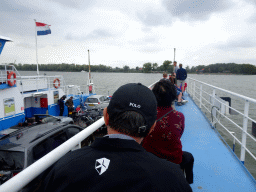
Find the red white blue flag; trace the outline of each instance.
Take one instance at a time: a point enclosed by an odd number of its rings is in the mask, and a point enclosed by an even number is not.
[[[44,23],[36,22],[36,28],[38,37],[40,35],[46,35],[51,34],[51,31],[49,26],[51,26]]]

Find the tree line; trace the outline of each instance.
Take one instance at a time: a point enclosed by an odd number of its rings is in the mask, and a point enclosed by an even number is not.
[[[215,64],[194,66],[190,67],[183,64],[183,68],[185,68],[188,73],[224,73],[241,74],[245,74],[256,75],[256,66],[249,64],[222,63],[217,63]],[[134,68],[130,68],[127,64],[122,67],[115,67],[107,66],[102,64],[98,65],[90,65],[91,72],[113,72],[136,73],[150,73],[165,72],[169,73],[173,72],[173,66],[172,61],[166,60],[160,65],[154,63],[148,62],[143,64],[142,67],[138,66]],[[69,64],[64,63],[60,64],[39,64],[39,71],[59,71],[72,72],[89,71],[89,65],[83,64],[85,65]],[[15,66],[17,70],[24,71],[36,71],[38,67],[34,64],[18,64],[8,63]],[[3,69],[3,66],[0,66],[0,69]]]

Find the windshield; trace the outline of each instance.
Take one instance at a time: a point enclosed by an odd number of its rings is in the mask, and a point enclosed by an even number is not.
[[[24,152],[10,151],[5,151],[1,150],[0,153],[0,170],[18,170],[23,169],[24,165]]]
[[[96,98],[88,98],[87,97],[86,102],[91,103],[98,103],[98,99]]]

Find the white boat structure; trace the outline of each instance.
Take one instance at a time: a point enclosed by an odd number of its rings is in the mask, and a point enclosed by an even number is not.
[[[93,94],[93,84],[91,79],[88,80],[87,93],[82,93],[79,86],[75,85],[66,85],[64,78],[61,76],[42,76],[38,75],[34,76],[21,76],[13,65],[0,65],[0,97],[2,101],[0,104],[0,131],[6,130],[7,133],[9,128],[23,122],[34,117],[34,114],[47,114],[55,116],[59,115],[58,99],[65,95],[68,97],[73,96],[73,100],[75,107],[79,105],[83,104],[87,97]],[[1,51],[6,41],[11,41],[11,39],[4,37],[0,36]],[[67,115],[67,108],[65,108],[64,115]]]

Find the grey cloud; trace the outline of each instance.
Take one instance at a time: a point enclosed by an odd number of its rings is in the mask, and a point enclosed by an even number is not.
[[[70,34],[70,33],[65,36],[65,39],[68,40],[77,40],[94,39],[103,38],[107,38],[115,36],[115,35],[111,33],[106,30],[102,29],[97,29],[95,30],[90,33],[86,35],[75,36],[75,35]]]
[[[162,12],[155,12],[151,11],[147,11],[143,13],[142,12],[138,12],[137,15],[138,19],[144,23],[145,25],[150,26],[157,26],[169,24],[172,24],[172,22],[171,18],[167,18],[167,14]]]
[[[231,40],[226,43],[221,44],[217,46],[216,47],[220,49],[227,50],[239,48],[251,48],[256,46],[256,41],[251,40],[254,38],[246,37],[244,38],[243,38]]]
[[[162,2],[163,4],[171,15],[178,18],[182,20],[199,20],[203,21],[204,20],[208,20],[210,16],[214,13],[218,12],[222,12],[227,10],[231,8],[234,4],[229,0],[198,0],[194,1],[182,0],[163,0]]]
[[[44,17],[46,19],[48,15],[50,18],[50,14],[48,11],[38,8],[41,6],[36,6],[36,4],[32,4],[27,1],[1,0],[0,3],[0,20],[1,32],[5,34],[10,34],[10,33],[22,35],[26,36],[27,35],[34,35],[34,20],[32,19],[40,18]],[[27,30],[30,29],[31,27],[31,30]]]
[[[96,3],[96,0],[85,0],[87,1],[83,0],[47,0],[50,2],[55,2],[63,6],[70,8],[82,9],[90,7]]]
[[[103,29],[97,29],[91,32],[91,33],[86,36],[86,38],[90,38],[88,39],[95,38],[104,38],[111,37],[114,35],[109,32]]]

